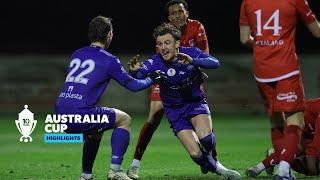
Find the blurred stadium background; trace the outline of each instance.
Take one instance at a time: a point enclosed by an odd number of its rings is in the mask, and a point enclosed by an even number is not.
[[[110,51],[119,57],[124,65],[136,52],[146,57],[152,55],[154,50],[154,41],[151,36],[153,27],[166,20],[166,13],[163,7],[167,1],[162,0],[152,1],[115,1],[111,0],[86,2],[76,2],[59,0],[50,2],[18,2],[12,1],[8,2],[8,7],[2,7],[1,13],[3,18],[1,32],[0,57],[0,114],[10,114],[20,111],[24,104],[29,104],[35,112],[51,112],[59,90],[65,78],[65,69],[72,51],[87,44],[87,26],[90,19],[99,14],[112,17],[114,26],[114,37]],[[190,18],[200,20],[206,28],[211,53],[220,59],[222,66],[219,70],[206,71],[210,77],[205,84],[211,108],[217,113],[249,113],[262,114],[263,110],[251,69],[252,58],[251,51],[241,46],[239,40],[238,20],[241,0],[231,2],[225,1],[216,1],[212,2],[204,1],[189,1]],[[319,40],[315,39],[303,25],[299,24],[297,31],[297,47],[301,61],[306,95],[309,98],[320,97],[320,45]],[[132,113],[148,115],[148,91],[141,92],[134,94],[112,83],[100,104],[119,108]],[[319,19],[320,16],[320,1],[309,1],[310,5]]]

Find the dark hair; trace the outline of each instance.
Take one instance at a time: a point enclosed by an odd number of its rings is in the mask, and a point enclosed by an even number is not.
[[[166,11],[168,15],[169,11],[169,7],[175,4],[183,4],[183,5],[186,11],[187,9],[188,11],[188,5],[186,1],[184,0],[170,0],[170,1],[166,3],[165,7],[165,11]]]
[[[94,18],[93,18],[89,24],[88,37],[90,42],[100,42],[105,43],[107,34],[113,29],[111,21],[113,19],[102,16],[100,16],[100,15]]]
[[[155,28],[153,32],[153,36],[156,40],[158,36],[161,36],[167,34],[171,34],[174,38],[176,40],[180,40],[181,36],[181,34],[180,30],[173,25],[172,25],[168,23],[164,23],[160,25]]]

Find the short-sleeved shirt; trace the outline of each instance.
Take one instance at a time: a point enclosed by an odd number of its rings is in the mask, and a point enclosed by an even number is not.
[[[281,0],[277,1],[263,0],[243,0],[241,7],[240,20],[240,26],[250,26],[251,31],[254,38],[253,50],[254,52],[254,65],[253,63],[255,78],[260,82],[274,82],[298,74],[300,67],[296,52],[295,41],[296,27],[298,16],[305,24],[309,24],[315,21],[316,19],[306,0]]]

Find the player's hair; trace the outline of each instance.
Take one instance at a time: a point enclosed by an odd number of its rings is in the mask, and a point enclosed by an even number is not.
[[[170,0],[170,1],[166,3],[165,7],[165,11],[166,11],[168,15],[169,11],[169,7],[176,4],[183,4],[183,5],[186,11],[187,9],[188,11],[188,5],[186,1],[184,0]]]
[[[181,34],[180,30],[173,25],[172,25],[168,23],[164,23],[160,25],[155,28],[153,32],[153,36],[156,40],[158,36],[161,36],[167,34],[171,34],[174,38],[176,40],[180,40],[181,36]]]
[[[113,29],[112,23],[111,22],[112,20],[113,19],[102,16],[99,15],[92,19],[90,23],[89,24],[88,37],[90,42],[100,42],[105,43],[107,34]]]

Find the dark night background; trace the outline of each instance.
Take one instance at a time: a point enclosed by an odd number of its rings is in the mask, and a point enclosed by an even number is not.
[[[154,47],[154,42],[151,35],[154,27],[167,18],[164,10],[164,6],[167,1],[161,0],[137,1],[106,0],[104,1],[78,1],[56,0],[54,1],[23,1],[19,2],[13,1],[6,2],[6,5],[1,5],[1,34],[0,53],[5,54],[42,54],[47,53],[64,54],[68,54],[75,49],[87,44],[87,29],[89,21],[95,16],[100,15],[112,17],[114,26],[114,37],[111,47],[111,51],[116,52],[140,53],[153,51]],[[190,18],[200,20],[206,28],[208,38],[211,52],[249,52],[239,43],[239,33],[238,22],[241,0],[212,1],[188,0],[189,6]],[[304,27],[300,21],[297,32],[297,46],[299,51],[308,52],[319,52],[320,46],[319,40],[313,38],[305,26]],[[310,7],[319,19],[320,15],[320,1],[316,0],[309,0]]]

